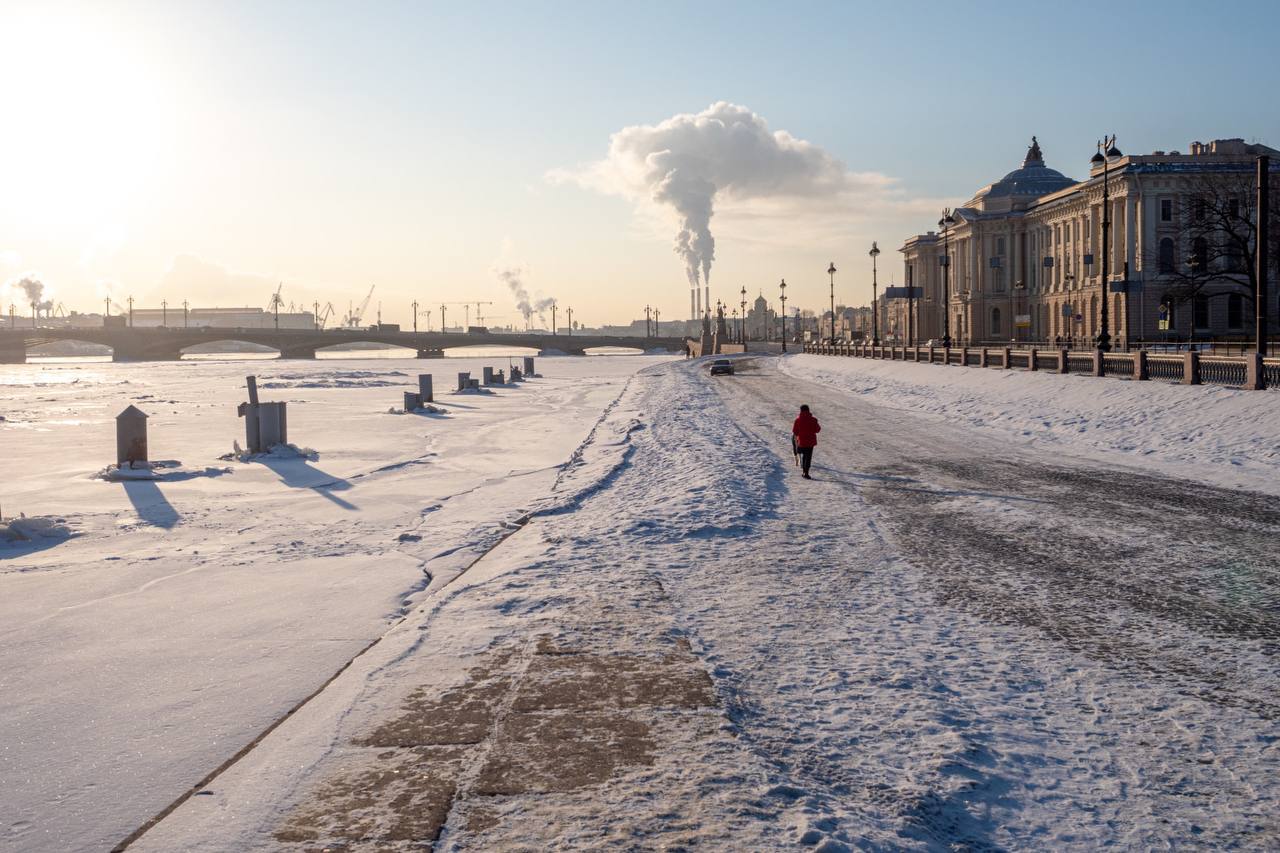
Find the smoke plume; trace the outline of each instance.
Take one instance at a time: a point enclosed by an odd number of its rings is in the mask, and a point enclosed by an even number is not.
[[[547,312],[555,302],[555,298],[537,298],[531,297],[523,281],[525,274],[524,269],[518,266],[500,265],[495,268],[495,274],[510,290],[516,301],[516,307],[523,317],[527,327],[534,315],[538,315],[539,320],[545,322]]]
[[[553,180],[566,180],[639,199],[646,198],[675,212],[679,224],[674,249],[682,260],[691,286],[708,283],[715,254],[715,240],[709,227],[718,201],[828,197],[859,187],[884,183],[880,176],[855,175],[823,149],[783,131],[771,131],[765,119],[745,107],[721,101],[696,114],[679,114],[654,125],[629,126],[612,135],[607,159],[577,171],[554,171],[548,176]]]

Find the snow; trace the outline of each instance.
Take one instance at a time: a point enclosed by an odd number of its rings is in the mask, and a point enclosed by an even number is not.
[[[1097,459],[1124,459],[1133,464],[1209,483],[1280,494],[1280,391],[1254,392],[1218,386],[1185,386],[1154,381],[1142,382],[1013,370],[935,365],[845,357],[795,355],[782,361],[786,374],[823,384],[836,393],[857,395],[880,406],[932,416],[941,422],[960,423],[1048,453],[1085,454]]]
[[[150,411],[153,447],[194,467],[216,458],[237,432],[238,370],[204,363],[189,378],[168,367],[106,369],[76,394],[66,377],[26,378],[13,408],[29,426],[0,425],[27,460],[51,442],[50,465],[0,464],[29,512],[66,519],[81,536],[0,563],[1,665],[0,756],[0,800],[13,849],[109,847],[186,793],[191,795],[130,848],[147,851],[316,849],[340,845],[405,848],[435,839],[435,849],[1036,849],[1276,847],[1277,739],[1275,511],[1270,497],[1224,489],[1266,474],[1268,425],[1247,423],[1256,441],[1229,440],[1241,473],[1226,475],[1208,426],[1267,415],[1268,395],[934,367],[804,357],[741,359],[736,377],[709,377],[696,359],[565,359],[543,362],[547,378],[482,396],[447,395],[448,418],[382,417],[398,395],[375,370],[364,387],[290,388],[290,434],[320,456],[233,463],[231,475],[167,483],[90,480],[110,441],[109,415],[140,390],[179,409]],[[1109,385],[1164,403],[1200,400],[1151,417],[1191,437],[1177,445],[1136,428],[1146,456],[1115,443],[1127,404]],[[789,419],[802,401],[824,422],[812,482],[798,480],[787,443]],[[376,734],[409,719],[426,731],[447,725],[450,691],[464,699],[465,738],[379,743]],[[1023,407],[1054,424],[1111,417],[1107,428],[1031,430]],[[431,809],[415,807],[435,789],[449,791],[440,826],[418,829]],[[84,404],[106,398],[95,425],[75,426]],[[990,402],[967,384],[993,382]],[[162,443],[181,426],[183,447]]]
[[[291,708],[406,612],[431,584],[444,584],[543,493],[632,373],[666,358],[561,358],[541,366],[546,378],[449,403],[449,418],[384,417],[421,372],[443,373],[506,366],[506,359],[389,360],[359,370],[337,359],[301,370],[297,362],[204,362],[0,366],[5,421],[0,426],[3,529],[36,533],[21,541],[0,543],[0,781],[0,848],[32,850],[106,849],[139,826]],[[245,429],[236,412],[247,372],[258,375],[265,398],[288,401],[290,437],[316,455],[280,452],[219,464]],[[135,471],[144,478],[113,482],[95,478],[114,457],[114,416],[132,402],[147,413],[151,454],[183,465]]]

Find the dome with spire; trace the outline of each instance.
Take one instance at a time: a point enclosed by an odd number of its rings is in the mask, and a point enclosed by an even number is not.
[[[1055,170],[1045,166],[1042,151],[1034,135],[1021,167],[1008,173],[1001,179],[978,191],[968,206],[984,208],[996,199],[1008,199],[1010,203],[1016,201],[1026,201],[1061,190],[1077,182]]]

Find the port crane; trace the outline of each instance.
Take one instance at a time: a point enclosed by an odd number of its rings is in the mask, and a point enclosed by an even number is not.
[[[464,331],[470,328],[470,308],[472,305],[476,306],[477,312],[477,325],[483,325],[483,321],[482,306],[495,304],[491,301],[456,301],[452,302],[441,303],[442,331],[446,330],[443,320],[445,313],[446,306],[453,305],[461,305],[464,307],[465,319]]]
[[[347,315],[344,319],[344,325],[349,328],[354,328],[359,327],[373,295],[376,285],[373,285],[366,296],[357,308],[350,307]]]
[[[327,302],[322,313],[320,305],[318,301],[313,304],[314,313],[313,315],[316,328],[320,330],[324,329],[326,323],[333,313],[334,309],[332,302]]]

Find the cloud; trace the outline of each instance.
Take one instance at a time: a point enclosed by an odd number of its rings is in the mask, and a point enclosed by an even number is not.
[[[781,130],[771,131],[766,120],[746,107],[720,101],[695,114],[678,114],[657,124],[626,127],[612,135],[606,158],[580,168],[552,170],[547,178],[554,183],[571,183],[593,190],[625,197],[642,206],[654,206],[674,214],[677,224],[674,251],[682,258],[691,286],[708,280],[715,253],[715,239],[711,231],[711,220],[719,211],[734,233],[753,231],[751,221],[767,220],[778,234],[777,224],[784,221],[793,238],[808,231],[838,233],[841,227],[832,218],[846,222],[874,201],[890,201],[896,181],[875,171],[856,172],[819,146]]]

